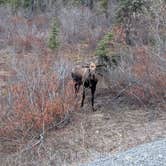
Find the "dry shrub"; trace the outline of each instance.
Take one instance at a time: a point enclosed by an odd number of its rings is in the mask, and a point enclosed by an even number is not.
[[[58,64],[54,63],[53,57],[45,58],[45,60],[42,58],[38,58],[30,55],[23,57],[18,61],[17,59],[13,60],[12,65],[16,73],[16,75],[8,86],[8,94],[7,98],[8,102],[8,108],[10,108],[9,112],[3,115],[1,123],[0,133],[0,137],[3,137],[11,139],[20,139],[24,140],[24,141],[37,135],[43,130],[45,130],[45,132],[52,127],[56,127],[61,124],[68,120],[70,112],[74,109],[75,101],[72,82],[69,78],[69,66],[67,60],[60,60],[61,64],[57,63]]]
[[[24,51],[24,52],[26,51],[28,52],[32,50],[37,52],[42,51],[43,51],[43,48],[45,48],[45,44],[43,40],[37,37],[32,35],[31,33],[30,35],[26,34],[28,35],[22,37],[20,36],[16,36],[18,37],[14,38],[14,45],[17,52],[20,53]]]
[[[125,45],[126,44],[125,39],[125,32],[122,26],[120,25],[115,25],[117,26],[113,26],[112,29],[112,33],[114,36],[114,41],[117,43],[121,43]]]
[[[110,77],[113,84],[112,89],[113,87],[113,91],[115,91],[115,89],[128,97],[130,102],[135,102],[137,103],[146,105],[147,104],[153,105],[153,106],[158,104],[159,103],[165,104],[165,97],[166,90],[165,92],[166,82],[166,75],[164,71],[165,69],[164,63],[155,55],[153,55],[151,51],[152,49],[149,47],[141,46],[143,47],[135,47],[131,48],[127,51],[123,48],[121,54],[122,55],[121,62],[120,66],[116,69],[110,73]]]
[[[148,48],[142,47],[143,48],[139,48],[135,49],[134,60],[135,62],[132,68],[132,72],[138,80],[141,80],[142,84],[142,91],[144,91],[146,98],[147,101],[151,99],[155,99],[157,101],[163,101],[164,97],[164,91],[166,84],[166,78],[164,73],[161,69],[162,65],[158,63],[159,62],[155,60],[156,58],[149,52]],[[140,98],[142,98],[141,95],[137,94]]]
[[[130,102],[133,102],[146,105],[146,104],[155,105],[160,103],[165,104],[165,97],[166,92],[165,89],[166,85],[165,62],[166,55],[161,50],[159,55],[158,50],[155,45],[153,46],[142,45],[133,47],[126,45],[125,40],[125,34],[123,28],[120,26],[114,26],[112,31],[113,35],[114,33],[113,46],[110,50],[111,54],[121,56],[120,61],[118,66],[114,69],[110,69],[110,71],[106,73],[106,77],[110,77],[110,87],[113,92],[118,94],[118,96],[123,94],[128,98]]]
[[[7,38],[4,40],[7,40],[7,44],[13,46],[16,52],[19,53],[25,52],[28,51],[39,52],[41,53],[44,49],[42,48],[46,48],[46,43],[45,43],[48,32],[48,19],[45,17],[41,15],[42,16],[39,15],[30,20],[20,16],[11,16],[6,22],[8,29],[6,29],[6,33],[5,31]],[[3,27],[5,27],[6,26],[4,22]]]

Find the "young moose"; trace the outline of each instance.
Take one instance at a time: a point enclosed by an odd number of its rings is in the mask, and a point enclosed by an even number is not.
[[[94,106],[94,97],[96,89],[96,86],[98,81],[96,73],[96,66],[95,64],[91,62],[89,66],[83,66],[85,67],[78,66],[73,69],[71,75],[73,80],[75,84],[74,87],[75,85],[75,91],[76,97],[81,85],[83,85],[83,92],[81,106],[82,108],[84,104],[85,94],[86,88],[90,88],[91,90],[91,102],[93,111],[95,111]]]

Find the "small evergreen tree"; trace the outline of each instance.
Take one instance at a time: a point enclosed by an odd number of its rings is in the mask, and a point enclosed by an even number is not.
[[[93,9],[94,5],[94,0],[73,0],[73,4],[78,4],[76,5],[80,4],[84,6],[86,6],[90,8],[91,9]]]
[[[0,5],[2,5],[6,3],[6,0],[0,0]]]
[[[33,0],[23,0],[23,7],[26,8],[30,7],[33,3]]]
[[[20,1],[22,0],[9,0],[8,2],[12,7],[13,11],[16,13],[18,8],[20,7],[22,2]]]
[[[104,36],[102,40],[99,41],[96,51],[96,56],[102,57],[109,56],[109,44],[110,42],[113,38],[113,34],[110,32],[108,33]]]
[[[128,17],[129,20],[133,15],[134,14],[142,13],[144,9],[146,3],[145,0],[132,0],[134,1],[128,0],[119,0],[119,7],[117,13],[117,18],[119,22],[124,22],[127,17]]]
[[[146,1],[144,0],[119,0],[119,7],[116,14],[117,16],[117,20],[118,22],[123,24],[125,30],[126,36],[126,43],[130,45],[132,44],[131,38],[130,35],[132,27],[135,24],[133,23],[136,18],[139,14],[143,13],[144,11],[147,7]]]
[[[103,38],[103,39],[99,41],[96,51],[96,56],[98,56],[98,60],[99,64],[104,64],[110,68],[113,67],[117,66],[119,58],[118,55],[111,55],[111,51],[109,46],[111,41],[113,40],[113,36],[112,32],[108,32]]]
[[[52,28],[49,39],[48,44],[49,48],[53,49],[57,49],[59,45],[58,34],[59,36],[59,28],[56,20],[54,20]]]
[[[100,0],[99,3],[100,1],[100,5],[107,18],[108,18],[108,0]]]
[[[18,8],[21,7],[27,8],[31,6],[33,2],[33,0],[0,0],[0,5],[3,4],[4,5],[5,4],[9,4],[12,8],[14,12],[17,12]]]

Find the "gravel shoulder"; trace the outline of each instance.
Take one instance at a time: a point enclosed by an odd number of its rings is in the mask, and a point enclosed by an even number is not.
[[[157,141],[141,145],[131,149],[124,152],[121,152],[114,155],[97,159],[93,162],[88,164],[80,165],[83,166],[166,166],[166,139],[162,139],[162,140]]]

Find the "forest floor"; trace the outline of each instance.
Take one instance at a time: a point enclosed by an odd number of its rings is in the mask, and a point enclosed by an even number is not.
[[[141,144],[146,143],[163,138],[166,138],[166,111],[160,109],[156,110],[155,108],[147,108],[133,104],[129,103],[122,97],[112,101],[113,96],[108,89],[102,89],[97,91],[96,98],[96,104],[97,112],[92,112],[90,107],[90,102],[87,102],[85,106],[82,110],[78,112],[74,112],[72,118],[71,122],[65,129],[61,129],[59,132],[53,131],[49,133],[47,141],[51,143],[52,146],[58,147],[71,159],[75,158],[78,163],[81,161],[86,161],[87,158],[91,157],[92,159],[98,156],[106,154],[113,154],[117,152],[123,151]]]
[[[44,148],[48,154],[39,161],[38,161],[37,165],[46,165],[46,158],[52,163],[49,165],[71,165],[73,166],[93,159],[97,156],[107,154],[114,154],[112,153],[123,151],[141,144],[153,141],[162,138],[166,138],[166,110],[161,108],[132,103],[132,101],[125,98],[125,96],[121,96],[115,99],[116,94],[114,94],[109,90],[105,88],[98,88],[96,94],[95,102],[95,106],[97,110],[94,113],[91,109],[90,104],[90,95],[87,96],[85,103],[85,105],[81,110],[73,111],[70,118],[70,123],[63,128],[59,129],[54,129],[47,133],[47,136],[44,143]],[[8,150],[3,148],[1,151],[0,154],[4,157],[0,157],[0,161],[3,165],[7,165],[6,161],[8,160],[8,164],[16,165],[19,163],[11,162],[16,160],[14,154],[8,153]],[[4,77],[7,77],[8,73],[8,70],[5,64],[6,60],[1,60],[0,65],[0,85],[4,84]],[[23,163],[28,161],[32,163],[37,162],[29,153],[30,157],[24,156],[24,160],[21,159]],[[2,146],[3,141],[0,146]]]

